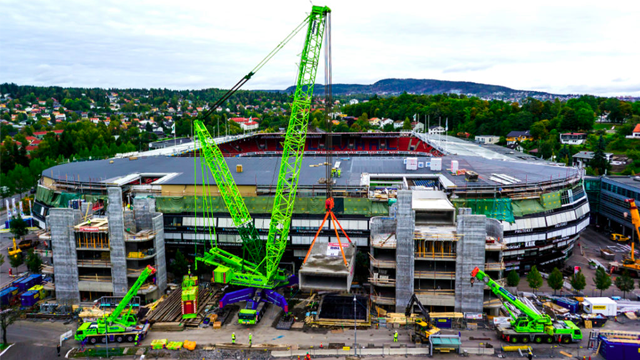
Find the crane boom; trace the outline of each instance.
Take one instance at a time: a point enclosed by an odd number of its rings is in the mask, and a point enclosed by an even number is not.
[[[219,191],[224,201],[242,240],[244,254],[243,259],[247,259],[256,264],[259,270],[261,264],[264,260],[264,242],[260,238],[258,232],[253,223],[252,218],[239,191],[227,164],[222,153],[207,129],[201,121],[197,120],[194,123],[194,130],[200,143],[201,152],[204,156],[205,161],[212,173]]]
[[[511,304],[531,319],[535,320],[537,322],[551,323],[551,318],[547,315],[541,315],[534,311],[498,283],[492,279],[485,273],[477,267],[472,271],[471,276],[485,282],[496,296],[500,297]],[[512,317],[516,316],[509,311]]]
[[[157,270],[150,265],[146,265],[148,266],[143,270],[138,278],[134,284],[120,302],[114,311],[110,315],[107,319],[108,324],[109,323],[117,322],[116,321],[120,316],[122,312],[129,304],[131,300],[137,293],[140,288],[144,283],[148,277],[148,276],[153,275]]]
[[[275,276],[287,243],[290,226],[290,222],[294,206],[307,132],[312,97],[327,17],[331,11],[328,7],[312,6],[312,10],[308,18],[308,27],[304,46],[301,56],[295,91],[291,109],[291,115],[286,134],[274,200],[266,247],[266,275],[269,280]]]

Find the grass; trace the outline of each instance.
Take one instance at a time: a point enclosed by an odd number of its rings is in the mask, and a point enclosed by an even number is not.
[[[593,128],[594,132],[596,130],[604,129],[607,130],[611,129],[612,126],[616,126],[621,124],[611,123],[595,123]]]
[[[11,343],[3,344],[5,343],[0,343],[0,351],[1,351],[7,348],[11,345]]]

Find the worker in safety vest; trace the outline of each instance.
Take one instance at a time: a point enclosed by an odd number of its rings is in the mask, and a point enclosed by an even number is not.
[[[341,169],[337,169],[337,175],[339,179],[341,176]]]
[[[139,334],[136,334],[135,339],[135,346],[138,346],[139,344]]]
[[[235,333],[232,333],[232,344],[235,344],[236,342],[236,337]]]
[[[249,344],[251,347],[252,343],[252,335],[250,332],[249,337]]]
[[[394,342],[398,342],[398,334],[397,329],[394,334],[393,342],[394,340]]]

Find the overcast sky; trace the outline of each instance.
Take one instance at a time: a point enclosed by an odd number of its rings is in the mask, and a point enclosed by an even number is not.
[[[332,7],[333,82],[369,84],[384,78],[411,78],[468,81],[556,93],[587,93],[599,95],[640,95],[640,2],[635,0],[619,1],[494,1],[390,0],[378,1],[327,0],[313,4]],[[297,25],[304,19],[311,6],[310,0],[179,0],[100,0],[0,0],[0,82],[14,82],[18,84],[131,88],[167,87],[176,89],[229,88],[248,72]],[[283,89],[294,83],[303,39],[302,32],[246,85],[245,89]],[[321,64],[316,82],[324,82]]]

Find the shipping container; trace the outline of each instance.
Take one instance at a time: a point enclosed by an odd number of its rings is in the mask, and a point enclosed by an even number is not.
[[[636,360],[640,358],[640,342],[632,340],[625,341],[617,339],[609,341],[606,336],[599,335],[601,343],[599,352],[605,360]]]
[[[575,300],[567,298],[558,298],[556,304],[567,309],[572,313],[577,313],[579,310],[579,303]]]
[[[36,285],[28,289],[30,291],[35,291],[39,292],[40,296],[40,299],[44,299],[46,296],[46,291],[42,285]]]
[[[617,303],[613,300],[609,298],[605,297],[585,297],[583,303],[583,309],[585,313],[590,314],[601,314],[607,316],[617,316]]]
[[[27,291],[27,292],[21,295],[21,301],[22,307],[30,307],[36,304],[40,299],[39,292],[37,291]]]
[[[448,329],[452,327],[452,319],[448,317],[443,317],[445,318],[432,318],[432,323],[437,327],[443,329]]]
[[[16,287],[10,287],[0,291],[0,305],[10,305],[18,294],[20,290]]]

